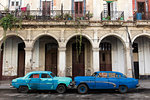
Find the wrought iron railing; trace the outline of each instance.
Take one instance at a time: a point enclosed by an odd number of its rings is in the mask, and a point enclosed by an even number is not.
[[[150,12],[145,12],[139,13],[141,12],[135,12],[133,15],[135,21],[138,20],[150,20]]]
[[[88,20],[92,17],[91,16],[89,11],[83,11],[83,13],[75,13],[75,11],[73,10],[46,10],[48,11],[44,10],[36,10],[24,11],[20,11],[22,10],[18,11],[17,10],[15,11],[0,11],[0,17],[2,17],[6,15],[6,13],[12,14],[16,17],[21,18],[24,20],[41,20],[45,21],[50,20],[77,20],[75,19],[82,20]]]
[[[101,15],[101,19],[102,21],[107,20],[124,20],[124,12],[122,11],[112,11],[110,12],[106,11],[102,11]]]

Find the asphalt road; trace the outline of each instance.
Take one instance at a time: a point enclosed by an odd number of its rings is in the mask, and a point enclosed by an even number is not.
[[[117,91],[107,90],[93,90],[88,92],[88,94],[83,94],[85,95],[78,94],[76,90],[70,90],[66,92],[68,93],[63,94],[59,94],[54,91],[32,91],[28,93],[19,93],[15,90],[0,90],[0,100],[111,100],[109,99],[114,100],[150,100],[150,90],[143,90],[135,89],[137,90],[132,90],[125,94],[121,94]]]

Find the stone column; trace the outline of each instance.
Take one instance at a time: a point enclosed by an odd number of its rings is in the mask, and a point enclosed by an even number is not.
[[[57,67],[58,71],[58,76],[60,76],[64,77],[66,74],[66,69],[65,71],[66,67],[66,48],[65,47],[61,47],[59,48],[58,49],[58,56],[59,54],[58,61],[58,69]]]
[[[93,70],[94,72],[99,71],[99,48],[93,48]]]
[[[30,47],[26,47],[25,50],[25,74],[27,74],[27,73],[32,71],[32,48]]]
[[[126,67],[127,71],[126,69],[127,72],[126,73],[128,77],[132,77],[132,67],[133,65],[132,62],[133,64],[132,60],[133,62],[133,57],[131,56],[134,56],[130,53],[133,53],[131,51],[132,47],[131,49],[128,43],[125,51],[126,51]]]

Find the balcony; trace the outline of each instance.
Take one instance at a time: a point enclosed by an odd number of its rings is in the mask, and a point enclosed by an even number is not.
[[[124,20],[124,12],[122,11],[112,11],[110,12],[106,11],[102,11],[101,16],[101,20],[104,21],[115,21]]]
[[[150,12],[142,12],[144,13],[135,12],[134,15],[134,21],[139,20],[150,20]]]
[[[49,11],[41,10],[31,10],[29,11],[10,11],[4,12],[6,11],[0,11],[0,18],[2,18],[7,13],[11,14],[18,18],[22,18],[24,20],[28,20],[43,21],[57,21],[61,20],[59,21],[66,20],[89,20],[92,16],[89,11],[81,11],[84,12],[80,14],[80,15],[75,12],[76,11],[70,10],[47,10]]]

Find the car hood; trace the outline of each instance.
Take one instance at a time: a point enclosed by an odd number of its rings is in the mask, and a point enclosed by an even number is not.
[[[16,78],[11,81],[13,82],[18,82],[16,81],[21,80],[25,77],[18,77],[20,78]]]
[[[54,77],[54,80],[65,81],[70,81],[71,83],[72,79],[69,77]]]

